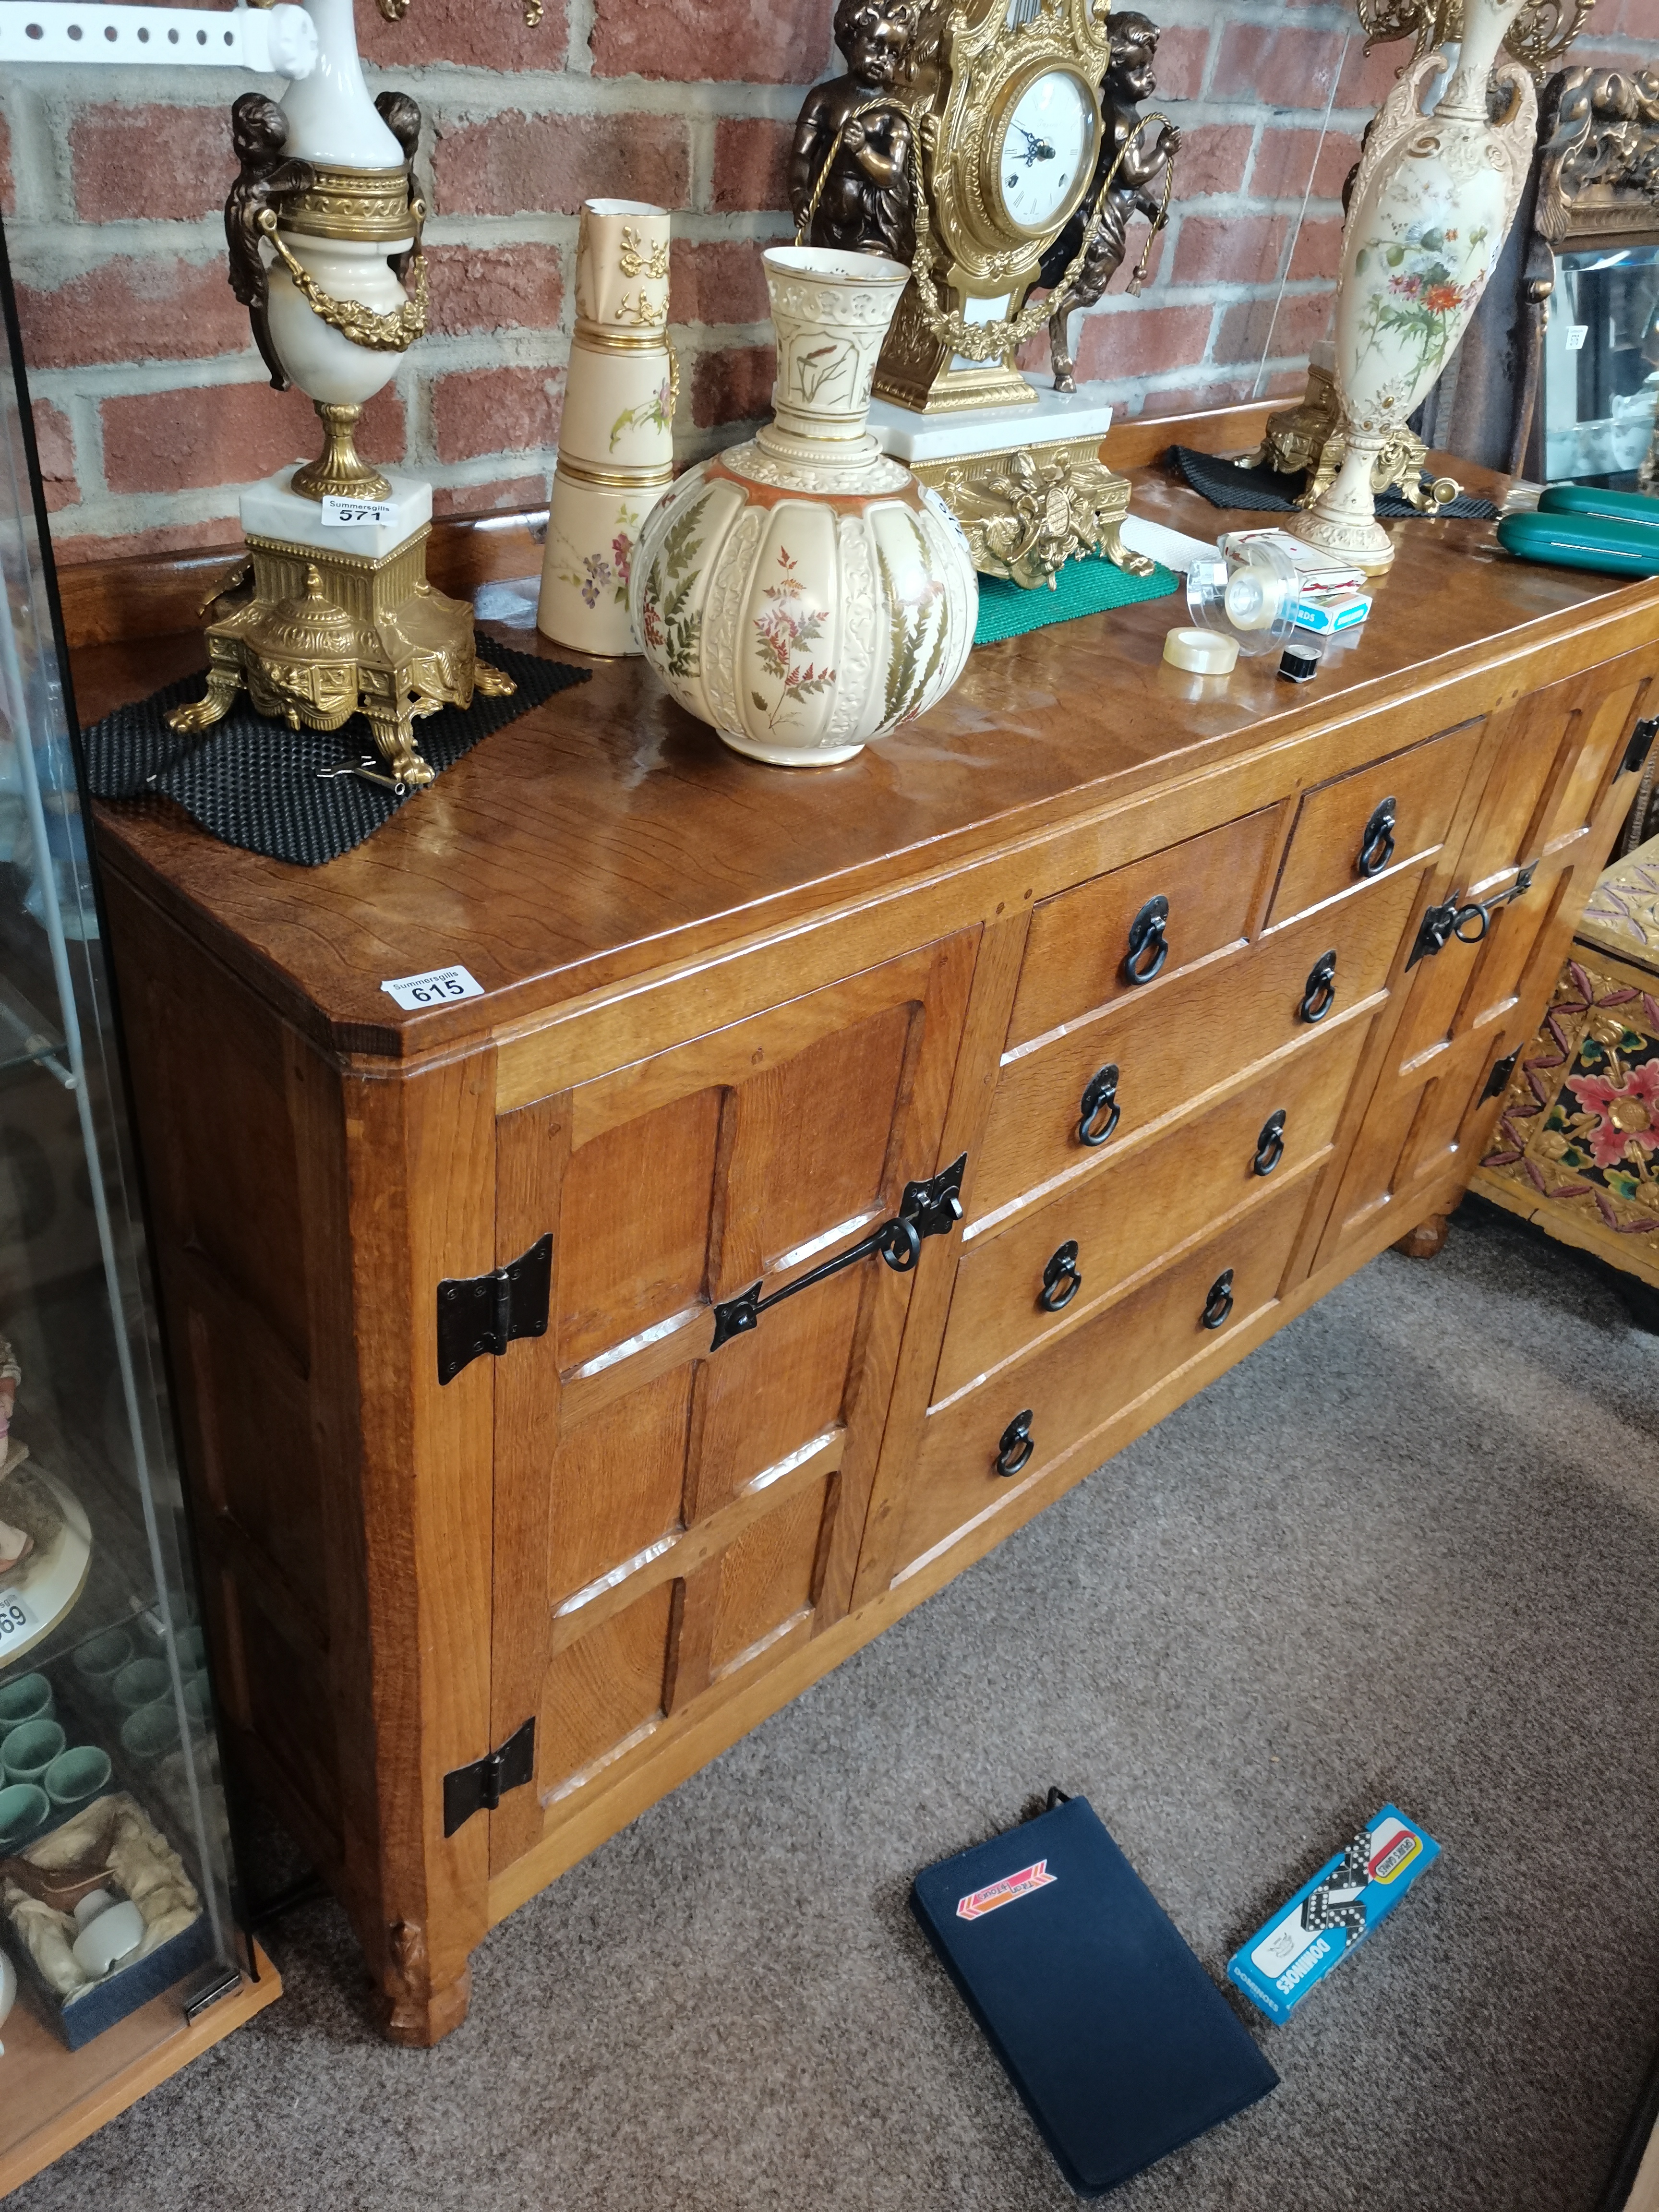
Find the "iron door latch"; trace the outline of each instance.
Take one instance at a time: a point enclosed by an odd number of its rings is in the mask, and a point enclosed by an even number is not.
[[[963,1215],[959,1193],[968,1157],[965,1153],[929,1181],[909,1182],[904,1188],[898,1212],[843,1252],[763,1299],[759,1281],[714,1309],[715,1328],[709,1350],[714,1352],[735,1336],[755,1330],[762,1314],[775,1305],[877,1253],[894,1272],[907,1273],[915,1266],[923,1238],[951,1232]]]
[[[500,1747],[471,1764],[448,1772],[444,1778],[444,1834],[450,1838],[478,1811],[496,1809],[504,1793],[530,1783],[534,1774],[535,1718],[532,1717]]]
[[[437,1288],[437,1352],[439,1383],[447,1384],[475,1358],[486,1352],[500,1358],[513,1340],[545,1334],[549,1325],[553,1235],[550,1231],[511,1264],[472,1279],[444,1279]]]
[[[1519,1056],[1519,1048],[1495,1063],[1490,1073],[1480,1098],[1480,1104],[1504,1095],[1513,1075]]]
[[[1504,905],[1526,895],[1531,889],[1538,864],[1534,862],[1520,868],[1511,886],[1483,902],[1462,902],[1456,894],[1444,905],[1429,908],[1424,914],[1416,940],[1406,964],[1407,970],[1424,957],[1437,956],[1454,937],[1465,945],[1479,944],[1487,934],[1493,915]]]
[[[1659,714],[1638,721],[1633,728],[1621,766],[1620,774],[1635,773],[1642,769],[1659,732]]]

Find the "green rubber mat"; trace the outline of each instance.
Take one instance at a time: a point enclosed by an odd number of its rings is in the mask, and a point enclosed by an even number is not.
[[[1102,556],[1068,562],[1058,574],[1054,588],[1024,588],[1007,580],[981,576],[975,646],[985,646],[1042,627],[1176,593],[1182,586],[1178,575],[1159,565],[1146,578],[1129,575]]]

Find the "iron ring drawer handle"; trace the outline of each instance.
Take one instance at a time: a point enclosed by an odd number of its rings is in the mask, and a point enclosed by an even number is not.
[[[1260,1176],[1267,1176],[1272,1173],[1282,1159],[1285,1149],[1284,1133],[1287,1116],[1285,1109],[1278,1109],[1271,1115],[1261,1131],[1252,1164],[1252,1172]]]
[[[995,1470],[999,1476],[1010,1477],[1020,1473],[1033,1455],[1035,1447],[1031,1434],[1034,1413],[1028,1408],[1017,1414],[1002,1433],[995,1462]]]
[[[1223,1327],[1232,1313],[1235,1302],[1233,1289],[1234,1271],[1229,1268],[1220,1274],[1210,1288],[1201,1317],[1201,1326],[1207,1330],[1215,1330]]]
[[[1101,1067],[1085,1088],[1080,1103],[1081,1117],[1076,1132],[1079,1141],[1086,1146],[1095,1147],[1104,1144],[1113,1135],[1121,1118],[1121,1106],[1115,1096],[1121,1071],[1115,1063]],[[1106,1119],[1099,1121],[1103,1111]]]
[[[1394,795],[1382,799],[1366,821],[1356,863],[1358,873],[1366,878],[1380,873],[1387,867],[1395,854],[1398,800]]]
[[[1170,911],[1168,897],[1158,896],[1146,902],[1135,915],[1128,931],[1127,952],[1122,971],[1126,981],[1133,987],[1150,983],[1160,973],[1167,960],[1170,949],[1166,934]]]
[[[1046,1265],[1038,1303],[1049,1312],[1057,1312],[1067,1306],[1081,1287],[1082,1278],[1078,1266],[1079,1247],[1075,1240],[1068,1240],[1057,1249]]]
[[[1323,955],[1310,973],[1298,1008],[1300,1018],[1310,1024],[1316,1024],[1328,1014],[1336,1000],[1335,977],[1338,955],[1334,947]]]

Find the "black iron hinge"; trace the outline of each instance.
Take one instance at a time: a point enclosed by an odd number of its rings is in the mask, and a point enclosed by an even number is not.
[[[475,1358],[487,1352],[500,1357],[513,1340],[545,1334],[549,1323],[553,1237],[550,1231],[511,1264],[476,1278],[442,1279],[437,1288],[437,1357],[440,1384],[447,1384]]]
[[[1519,1048],[1506,1057],[1496,1062],[1490,1073],[1480,1102],[1484,1103],[1504,1094],[1513,1075],[1519,1056]]]
[[[715,1328],[709,1351],[716,1351],[735,1336],[755,1330],[762,1314],[779,1303],[878,1253],[894,1272],[907,1273],[915,1266],[923,1238],[950,1232],[963,1216],[959,1193],[968,1158],[965,1153],[927,1182],[913,1182],[906,1185],[897,1213],[840,1254],[763,1299],[759,1281],[714,1308]]]
[[[1638,721],[1633,728],[1621,766],[1620,774],[1635,773],[1642,769],[1659,732],[1659,714]]]
[[[1486,936],[1493,915],[1504,905],[1528,894],[1533,884],[1537,862],[1521,867],[1510,886],[1485,902],[1462,902],[1456,893],[1446,904],[1429,908],[1424,914],[1416,940],[1406,964],[1408,970],[1424,957],[1437,955],[1454,937],[1465,945],[1476,945]]]
[[[478,1811],[496,1809],[503,1793],[530,1783],[534,1774],[535,1720],[532,1716],[498,1749],[470,1765],[448,1772],[444,1778],[444,1834],[451,1837]]]

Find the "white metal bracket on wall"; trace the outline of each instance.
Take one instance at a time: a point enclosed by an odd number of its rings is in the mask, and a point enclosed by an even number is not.
[[[298,80],[310,75],[317,62],[318,40],[315,26],[303,7],[286,3],[264,8],[239,5],[226,12],[141,5],[81,4],[81,0],[0,0],[0,64],[37,63],[54,64],[162,64],[176,66],[232,67]]]

